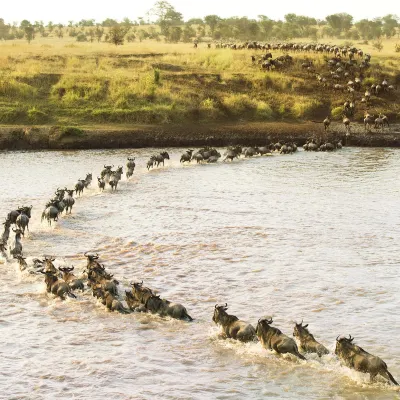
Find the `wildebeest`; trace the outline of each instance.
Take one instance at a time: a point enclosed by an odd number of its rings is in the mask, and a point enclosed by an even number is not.
[[[14,245],[10,252],[13,257],[14,258],[18,258],[16,257],[22,255],[22,249],[21,236],[23,233],[20,229],[16,229],[16,231],[13,227],[13,232],[15,232],[15,240]]]
[[[180,163],[188,162],[190,163],[192,158],[193,150],[190,149],[183,153],[180,159]]]
[[[29,222],[31,215],[32,206],[28,207],[24,207],[20,208],[20,213],[16,220],[16,225],[22,232],[24,236],[25,229],[27,229],[29,233]]]
[[[131,176],[132,176],[136,165],[135,162],[135,157],[132,158],[128,157],[127,168],[126,176],[128,180]]]
[[[68,214],[68,209],[70,214],[71,214],[73,205],[75,204],[75,200],[73,197],[74,190],[67,190],[66,188],[67,196],[63,201],[65,205],[66,214]]]
[[[239,158],[241,153],[242,153],[242,148],[239,146],[236,146],[232,147],[228,147],[227,150],[224,155],[225,157],[223,161],[225,161],[229,159],[231,161],[233,161],[234,158]]]
[[[27,269],[28,267],[28,266],[25,260],[27,259],[21,255],[18,255],[15,257],[18,261],[20,271],[23,271]]]
[[[79,179],[75,186],[75,193],[79,195],[80,196],[83,191],[85,187],[86,181],[81,179]]]
[[[138,301],[143,304],[146,304],[147,300],[153,295],[153,293],[151,289],[143,286],[143,281],[141,282],[131,282],[130,284],[132,288],[132,294],[134,298]]]
[[[386,364],[383,360],[376,356],[370,354],[360,347],[352,343],[354,339],[349,334],[349,338],[341,337],[342,338],[337,337],[336,342],[335,354],[342,360],[343,360],[346,366],[360,372],[369,373],[371,382],[373,381],[375,377],[379,374],[396,385],[399,385],[390,373]]]
[[[4,223],[3,221],[4,229],[2,236],[2,242],[6,245],[8,241],[9,237],[11,224],[11,220],[10,219],[6,219]]]
[[[300,343],[300,349],[305,352],[310,353],[317,353],[319,357],[325,354],[329,354],[329,350],[324,346],[315,340],[314,336],[309,332],[307,328],[309,324],[303,325],[303,321],[299,324],[295,323],[293,335]]]
[[[58,221],[58,217],[60,212],[58,208],[56,207],[55,202],[51,202],[46,205],[46,209],[44,210],[42,214],[41,221],[43,221],[43,219],[47,219],[49,226],[51,226],[51,220]]]
[[[149,160],[147,162],[147,168],[149,171],[149,169],[154,167],[155,161],[155,156],[151,156]]]
[[[100,288],[96,288],[93,290],[93,294],[97,297],[102,299],[102,303],[111,311],[117,311],[123,314],[129,314],[130,310],[126,309],[115,295],[106,290],[104,290]]]
[[[296,343],[293,339],[283,334],[279,329],[269,326],[273,323],[272,319],[259,319],[256,329],[256,333],[258,337],[264,348],[271,350],[273,350],[278,353],[281,354],[289,353],[303,360],[306,358],[300,354]]]
[[[185,307],[178,303],[171,303],[170,301],[160,298],[160,296],[152,294],[147,300],[145,304],[146,309],[153,313],[156,313],[162,316],[169,316],[176,319],[186,319],[192,321],[193,319],[188,313]]]
[[[86,176],[85,180],[84,178],[84,187],[87,188],[88,188],[88,187],[91,183],[92,179],[92,175],[93,174],[89,173]]]
[[[55,258],[44,256],[44,260],[42,262],[43,267],[45,272],[49,272],[53,274],[57,274],[58,272],[56,268],[53,263],[55,260]]]
[[[154,163],[157,163],[157,167],[162,163],[164,167],[164,160],[166,159],[170,159],[169,154],[165,151],[159,154],[154,156]]]
[[[72,272],[74,269],[73,265],[72,267],[61,267],[57,268],[62,272],[62,277],[64,281],[68,283],[72,290],[80,289],[83,293],[84,289],[84,286],[83,279],[80,279],[75,276]]]
[[[98,185],[100,190],[103,191],[105,189],[105,185],[106,183],[104,179],[99,177],[97,179],[98,181]]]
[[[112,169],[114,166],[115,165],[109,166],[104,165],[104,169],[101,172],[101,178],[104,179],[105,182],[108,183],[112,172]]]
[[[234,315],[230,315],[226,312],[228,308],[227,303],[224,305],[215,305],[214,313],[212,319],[217,325],[221,325],[223,333],[226,337],[238,340],[243,342],[256,341],[256,331],[252,325],[240,320]]]
[[[41,270],[39,272],[45,275],[45,280],[46,288],[47,292],[51,293],[59,297],[63,300],[65,300],[65,295],[68,295],[69,297],[76,298],[76,296],[71,292],[71,288],[70,287],[67,283],[62,280],[59,279],[55,274]]]
[[[329,117],[326,117],[323,122],[324,126],[324,130],[327,131],[329,127],[331,122]]]

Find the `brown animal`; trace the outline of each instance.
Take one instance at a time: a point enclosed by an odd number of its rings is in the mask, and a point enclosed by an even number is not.
[[[398,383],[390,373],[386,364],[383,360],[376,356],[370,354],[360,347],[352,343],[354,339],[349,334],[349,338],[341,337],[336,339],[336,344],[335,353],[340,359],[344,361],[345,365],[360,372],[369,373],[371,382],[373,381],[375,377],[379,374],[393,383],[393,384],[398,385]]]
[[[215,305],[214,314],[212,319],[214,323],[222,326],[222,330],[224,335],[228,338],[230,338],[245,342],[256,341],[256,331],[252,325],[240,320],[234,315],[230,315],[226,312],[228,308],[227,303],[224,305]]]
[[[314,336],[307,330],[308,324],[302,325],[303,321],[299,324],[295,324],[293,335],[300,343],[300,348],[303,352],[312,353],[317,353],[319,357],[325,354],[329,354],[329,350],[324,346],[315,340]]]

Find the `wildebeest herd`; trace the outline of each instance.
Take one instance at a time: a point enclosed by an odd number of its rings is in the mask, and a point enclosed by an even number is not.
[[[343,46],[319,43],[296,43],[292,42],[276,43],[249,41],[239,43],[233,42],[219,42],[214,44],[216,48],[236,50],[242,50],[246,49],[256,53],[250,56],[252,64],[259,67],[265,71],[283,71],[296,66],[307,73],[308,78],[314,77],[323,91],[331,90],[343,97],[342,123],[346,132],[350,132],[352,120],[355,116],[356,108],[360,103],[364,106],[363,110],[364,114],[363,122],[365,131],[369,131],[373,128],[377,130],[383,130],[385,126],[389,126],[388,117],[379,112],[372,113],[371,108],[375,102],[374,97],[390,96],[397,89],[394,82],[390,82],[388,78],[381,73],[382,80],[377,83],[372,83],[368,76],[368,71],[371,67],[371,55],[356,47],[343,45]],[[291,54],[322,55],[324,61],[314,60],[307,56],[303,59],[294,58]],[[326,131],[330,127],[331,120],[329,115],[323,122]],[[275,57],[273,53],[278,52],[283,53]]]
[[[55,258],[46,256],[42,259],[32,259],[32,266],[28,264],[23,254],[21,239],[28,227],[32,208],[24,206],[8,213],[0,243],[0,250],[3,257],[7,258],[6,250],[11,228],[14,224],[15,239],[10,255],[18,261],[20,270],[33,275],[44,275],[46,291],[63,300],[67,297],[77,299],[76,291],[84,291],[89,287],[92,293],[108,310],[126,314],[145,312],[182,320],[193,321],[192,317],[183,305],[161,298],[155,290],[143,286],[143,282],[131,282],[129,290],[119,289],[122,285],[99,261],[99,254],[85,253],[86,265],[79,276],[74,274],[75,266],[54,266]],[[244,342],[260,342],[263,347],[278,354],[290,354],[301,360],[307,360],[304,354],[315,353],[320,357],[329,354],[329,350],[315,339],[303,322],[294,324],[293,338],[284,334],[274,326],[271,318],[260,318],[255,328],[251,325],[228,313],[228,305],[218,305],[214,306],[213,322],[222,328],[221,336]],[[398,384],[389,371],[385,362],[378,357],[372,355],[353,343],[354,338],[337,336],[336,341],[335,356],[348,367],[369,374],[372,382],[378,374],[397,386]],[[47,203],[41,219],[46,219],[50,225],[52,220],[57,221],[64,210],[71,213],[75,200],[72,194],[80,195],[92,183],[92,174],[88,173],[85,179],[79,179],[74,189],[57,189],[53,198]],[[230,146],[225,150],[223,161],[231,161],[242,156],[248,158],[258,155],[291,154],[297,151],[297,145],[292,141],[284,143],[278,142],[263,146],[244,147],[240,146]],[[181,155],[180,162],[215,163],[223,156],[217,149],[208,147],[197,150],[189,149]],[[114,172],[113,165],[106,165],[98,178],[98,186],[102,192],[108,184],[114,192],[123,175],[123,167],[119,166]],[[343,147],[340,139],[322,142],[312,138],[303,146],[306,151],[332,151]],[[152,156],[147,164],[147,169],[158,166],[171,158],[165,151],[157,155]],[[129,157],[127,165],[127,179],[131,177],[135,169],[135,158]]]

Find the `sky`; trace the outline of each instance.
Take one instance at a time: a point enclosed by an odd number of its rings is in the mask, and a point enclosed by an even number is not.
[[[265,15],[272,19],[282,19],[286,13],[293,13],[322,19],[330,14],[344,12],[351,14],[357,20],[365,18],[373,18],[390,14],[400,15],[400,0],[380,0],[374,3],[364,0],[283,0],[279,1],[263,0],[169,0],[170,4],[175,7],[176,11],[181,12],[186,20],[197,17],[203,18],[205,15],[214,14],[224,18],[234,16],[245,16],[256,19],[259,14]],[[122,20],[125,16],[132,20],[145,15],[155,2],[155,0],[114,0],[110,1],[104,0],[93,1],[89,0],[70,0],[66,1],[44,0],[17,0],[11,1],[1,0],[0,17],[7,22],[19,21],[26,19],[32,22],[38,20],[66,23],[70,20],[76,21],[94,18],[98,23],[107,18]]]

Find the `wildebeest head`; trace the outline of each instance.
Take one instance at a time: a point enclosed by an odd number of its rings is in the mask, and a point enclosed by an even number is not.
[[[221,319],[222,317],[227,315],[226,310],[227,312],[228,306],[226,302],[225,305],[220,305],[216,304],[215,306],[214,313],[212,319],[213,322],[217,324],[221,322]]]
[[[11,229],[14,230],[12,231],[16,233],[15,234],[16,238],[21,238],[21,236],[23,233],[23,231],[19,229],[13,229],[15,228]]]
[[[88,263],[91,262],[93,262],[99,258],[99,257],[97,253],[95,254],[89,254],[86,252],[85,251],[84,256],[88,258]]]
[[[340,357],[346,358],[346,357],[354,348],[354,344],[352,343],[354,339],[354,337],[352,338],[350,334],[349,337],[350,338],[342,337],[337,336],[336,341],[335,354]]]
[[[66,190],[69,196],[72,197],[73,197],[74,189],[72,190]]]
[[[295,323],[294,331],[293,332],[293,336],[299,338],[308,334],[309,334],[307,327],[308,327],[308,324],[304,325],[301,324],[303,324],[303,320],[300,324]]]
[[[163,156],[164,159],[170,159],[168,152],[164,151],[166,152],[159,153]]]
[[[48,273],[55,274],[57,273],[57,269],[55,267],[53,263],[54,260],[55,262],[55,258],[45,256],[43,261],[45,268],[45,272]]]
[[[261,336],[264,333],[269,330],[270,326],[273,322],[272,318],[268,319],[269,318],[260,318],[258,321],[256,329],[256,332],[257,336]]]

